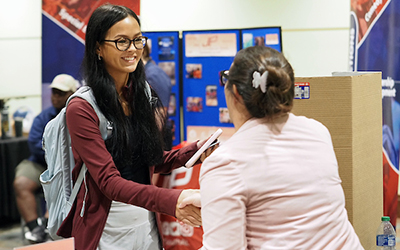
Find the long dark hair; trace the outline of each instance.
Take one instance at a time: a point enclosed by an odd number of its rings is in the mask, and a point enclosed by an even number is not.
[[[155,118],[155,107],[150,102],[146,93],[146,85],[143,61],[139,60],[136,70],[130,73],[127,86],[123,90],[123,94],[129,105],[132,115],[127,118],[120,103],[118,94],[113,79],[106,69],[103,60],[99,60],[96,51],[98,45],[104,42],[105,37],[108,31],[113,25],[129,16],[135,17],[140,27],[140,22],[137,16],[133,11],[126,7],[117,5],[105,4],[96,9],[90,18],[87,26],[85,44],[85,52],[83,62],[83,74],[87,85],[91,87],[97,103],[100,109],[107,119],[113,123],[113,134],[106,142],[107,148],[113,157],[113,159],[117,166],[121,163],[125,165],[132,163],[134,167],[139,167],[143,166],[148,167],[156,164],[161,161],[163,153],[163,144],[162,137]],[[133,141],[131,141],[129,134],[130,129],[133,131]]]

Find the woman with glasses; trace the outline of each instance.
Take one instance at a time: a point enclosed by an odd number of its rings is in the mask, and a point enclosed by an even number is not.
[[[90,87],[99,108],[106,118],[112,125],[112,135],[103,141],[99,128],[99,120],[94,110],[87,101],[79,98],[72,99],[67,108],[66,116],[75,163],[72,176],[75,181],[83,163],[87,166],[86,180],[82,185],[70,213],[66,218],[58,231],[59,236],[75,238],[75,249],[81,250],[110,249],[162,249],[155,212],[164,213],[175,217],[193,226],[201,225],[200,211],[198,207],[190,205],[181,208],[179,205],[184,198],[197,194],[196,190],[183,190],[162,189],[150,184],[152,172],[169,172],[174,168],[182,166],[204,142],[193,143],[181,150],[164,152],[162,136],[158,121],[165,121],[156,117],[156,106],[160,104],[145,80],[144,66],[141,57],[148,38],[142,36],[139,19],[133,11],[123,6],[106,4],[96,9],[91,16],[86,30],[85,53],[83,61],[85,82]],[[85,209],[82,208],[85,201]]]
[[[221,84],[225,85],[225,97],[230,116],[235,128],[235,134],[203,162],[200,172],[201,213],[204,233],[203,238],[203,249],[272,249],[336,249],[358,250],[363,249],[357,236],[347,217],[344,195],[338,171],[338,166],[328,128],[317,121],[291,113],[294,96],[294,75],[292,67],[282,54],[268,47],[257,46],[247,48],[238,52],[229,70],[220,72]]]

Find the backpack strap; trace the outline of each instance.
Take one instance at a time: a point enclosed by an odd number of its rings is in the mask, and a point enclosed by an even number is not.
[[[81,168],[80,172],[71,193],[67,204],[68,206],[67,210],[68,212],[71,208],[75,200],[81,185],[85,177],[87,170],[86,164],[84,163]],[[85,195],[82,208],[81,211],[80,215],[82,218],[84,213],[85,207],[85,202],[87,194],[88,189],[86,188],[85,193]],[[86,183],[85,182],[85,187],[86,187]]]
[[[112,122],[108,121],[100,110],[96,102],[95,98],[91,89],[89,86],[82,86],[73,94],[69,97],[66,103],[65,111],[66,113],[66,108],[69,103],[73,98],[78,97],[83,99],[90,103],[95,112],[99,119],[99,128],[103,139],[105,140],[111,135],[113,127]],[[70,206],[67,211],[69,211],[76,198],[78,192],[80,188],[83,181],[85,182],[85,193],[82,208],[79,216],[83,217],[85,210],[86,197],[88,192],[86,181],[86,177],[87,168],[84,162],[79,173],[77,180],[73,186],[67,205]]]
[[[107,120],[100,110],[96,102],[95,98],[91,89],[89,86],[82,86],[72,95],[67,99],[66,105],[67,106],[70,101],[75,97],[79,97],[89,102],[93,108],[97,115],[99,119],[99,128],[103,139],[105,140],[111,135],[113,127],[111,122]],[[85,176],[87,171],[86,163],[83,163],[79,174],[77,180],[74,185],[70,195],[68,205],[72,206],[76,198],[78,192],[83,181],[85,181],[85,194],[81,211],[79,216],[83,217],[85,209],[85,203],[88,190],[86,186],[86,180]],[[152,100],[151,91],[151,87],[146,80],[145,92],[150,102]],[[69,206],[68,211],[71,210]],[[66,107],[65,108],[65,113],[66,111]]]
[[[85,162],[82,166],[76,182],[70,196],[70,200],[74,200],[77,194],[79,189],[78,186],[82,183],[84,175],[87,170],[87,166],[86,168]]]
[[[150,84],[146,81],[145,82],[145,91],[147,98],[148,96],[149,101],[150,101],[152,96],[151,92],[151,88]]]
[[[89,86],[82,86],[73,94],[68,98],[66,105],[67,106],[68,104],[73,98],[78,97],[83,99],[87,101],[91,105],[99,119],[99,128],[103,139],[106,140],[112,133],[113,126],[112,122],[108,121],[99,108],[94,97],[93,92]]]

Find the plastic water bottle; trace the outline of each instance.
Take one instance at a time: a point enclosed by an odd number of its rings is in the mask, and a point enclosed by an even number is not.
[[[1,123],[2,139],[10,138],[11,136],[11,132],[9,122],[9,114],[8,107],[4,107],[4,108],[1,112]]]
[[[395,246],[396,244],[396,233],[394,229],[394,228],[390,222],[390,217],[384,215],[381,219],[381,223],[377,231],[376,238],[376,242],[377,250],[396,250]]]

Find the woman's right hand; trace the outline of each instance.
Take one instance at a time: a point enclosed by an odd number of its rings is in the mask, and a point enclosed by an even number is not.
[[[175,215],[177,219],[188,225],[195,227],[200,227],[202,223],[201,218],[201,214],[200,207],[201,209],[200,196],[200,190],[188,189],[182,191],[178,199],[176,206],[176,211]]]
[[[217,139],[216,142],[211,144],[205,151],[201,154],[200,159],[201,162],[205,162],[203,161],[213,152],[219,147],[220,143]],[[205,144],[208,139],[208,137],[206,140],[202,140],[197,142],[197,144],[198,148],[199,148]]]

